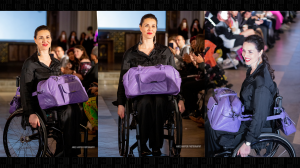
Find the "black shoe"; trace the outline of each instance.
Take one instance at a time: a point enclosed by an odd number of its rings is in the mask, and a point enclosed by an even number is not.
[[[151,155],[151,152],[147,146],[145,146],[147,145],[143,146],[141,150],[142,150],[141,155],[144,156]]]
[[[158,148],[153,148],[152,151],[152,155],[155,156],[161,156],[162,153],[161,152],[159,148],[157,149]]]

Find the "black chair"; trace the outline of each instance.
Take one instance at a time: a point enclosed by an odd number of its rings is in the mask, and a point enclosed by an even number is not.
[[[141,155],[141,148],[139,128],[139,122],[136,116],[139,113],[135,110],[135,106],[136,102],[131,99],[128,99],[125,106],[125,114],[122,120],[119,116],[118,123],[118,140],[119,150],[120,156],[129,157],[134,157],[133,150],[138,147],[139,158]],[[164,125],[164,129],[168,130],[168,134],[163,136],[165,140],[166,138],[169,142],[169,157],[179,157],[180,155],[181,149],[180,145],[182,145],[182,120],[180,112],[179,113],[177,102],[174,96],[171,96],[170,102],[173,106],[170,111],[168,111],[167,120]],[[136,129],[136,137],[137,141],[129,148],[129,130],[133,130],[131,129]]]
[[[50,113],[46,113],[47,117],[47,121],[44,121],[37,113],[40,123],[40,127],[32,128],[29,123],[26,123],[23,113],[23,107],[17,109],[14,113],[10,115],[6,122],[3,134],[3,141],[5,152],[8,157],[59,157],[64,156],[64,151],[57,154],[54,154],[55,151],[51,151],[50,147],[54,145],[58,139],[60,133],[62,142],[64,146],[63,135],[63,131],[57,128],[58,121],[57,116],[57,112],[53,111]],[[87,138],[88,140],[87,128],[80,124],[80,126],[84,128],[85,132],[84,139],[84,145],[87,146]],[[84,157],[87,157],[87,147],[84,150]],[[19,87],[19,81],[20,77],[17,77],[17,87]]]
[[[295,150],[292,145],[287,139],[280,135],[280,131],[279,130],[282,126],[280,120],[278,119],[276,120],[272,120],[272,128],[262,128],[261,133],[262,131],[262,133],[255,142],[251,143],[251,149],[250,153],[247,157],[296,157],[296,153]],[[239,157],[237,153],[239,149],[245,142],[245,140],[242,140],[242,142],[239,142],[243,133],[242,133],[238,135],[237,134],[234,141],[236,141],[231,144],[239,144],[236,146],[231,146],[223,147],[223,151],[214,155],[214,157]],[[273,114],[276,115],[281,113],[281,112],[280,108],[282,108],[282,97],[278,96],[275,101],[275,107],[279,107],[279,109],[275,109],[274,110]]]

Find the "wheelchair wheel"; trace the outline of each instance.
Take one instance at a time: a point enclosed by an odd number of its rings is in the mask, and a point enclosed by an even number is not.
[[[4,147],[7,157],[44,157],[46,152],[47,146],[43,144],[47,144],[47,133],[45,125],[42,119],[37,115],[40,121],[40,125],[41,126],[36,129],[34,129],[30,126],[26,126],[26,129],[24,130],[21,124],[23,113],[23,109],[19,109],[16,111],[8,118],[4,128],[3,139]]]
[[[120,156],[125,156],[126,158],[128,154],[129,142],[129,136],[130,118],[129,103],[128,100],[126,104],[124,117],[122,120],[119,116],[118,123],[118,136],[119,152]]]
[[[247,157],[296,157],[296,154],[294,149],[292,145],[283,137],[277,134],[271,133],[263,133],[265,134],[261,134],[257,141],[251,144],[251,149],[250,153]],[[232,157],[236,157],[239,149],[243,144],[245,142],[241,142],[238,146],[234,151]]]
[[[175,107],[175,111],[174,112],[172,122],[173,120],[174,126],[174,137],[171,145],[171,141],[170,143],[170,155],[172,156],[176,156],[176,157],[180,156],[182,141],[182,118],[180,113],[178,109],[177,102],[178,101],[174,100]],[[169,129],[169,136],[171,133],[171,129]]]

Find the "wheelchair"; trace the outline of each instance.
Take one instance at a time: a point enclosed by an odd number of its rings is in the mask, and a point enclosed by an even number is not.
[[[293,146],[287,139],[280,135],[280,131],[279,130],[282,126],[280,119],[275,119],[277,120],[272,120],[272,128],[262,128],[261,132],[263,133],[257,138],[256,142],[251,143],[251,149],[250,153],[247,157],[296,157],[296,153],[294,148]],[[240,144],[238,140],[240,140],[243,133],[242,133],[238,135],[237,134],[233,143],[234,144],[239,144],[236,146],[231,146],[223,147],[223,152],[215,154],[214,157],[240,157],[237,155],[239,148],[245,143],[244,139]],[[282,108],[282,96],[277,96],[275,102],[275,107],[280,107],[278,108],[280,109],[274,109],[273,114],[274,115],[280,114],[283,111],[279,110]]]
[[[139,157],[142,157],[141,152],[141,144],[139,134],[140,136],[139,129],[139,122],[137,118],[138,113],[135,106],[136,102],[132,99],[128,99],[125,106],[125,112],[123,120],[119,116],[118,123],[118,140],[119,152],[120,156],[129,157],[134,157],[133,150],[136,148],[138,148]],[[169,144],[169,157],[180,157],[181,148],[182,142],[182,120],[180,112],[179,113],[177,102],[174,96],[172,96],[168,103],[172,104],[172,108],[167,115],[167,119],[164,124],[164,129],[168,131],[167,135],[164,135],[164,139],[167,139]],[[130,130],[134,130],[132,129],[136,129],[136,137],[137,141],[129,148]]]
[[[3,141],[5,152],[8,157],[58,157],[65,156],[63,151],[59,153],[55,154],[55,150],[50,147],[55,146],[55,145],[59,137],[58,135],[61,134],[61,141],[64,147],[63,133],[61,129],[56,128],[58,123],[57,114],[56,110],[50,113],[46,113],[47,117],[47,121],[45,121],[37,114],[40,122],[40,126],[36,128],[32,128],[29,123],[26,123],[23,113],[23,108],[21,107],[11,114],[8,118],[4,128],[3,137]],[[84,128],[85,132],[84,139],[84,145],[87,146],[87,138],[88,140],[87,128],[80,124],[80,126]],[[87,147],[84,150],[84,157],[87,157]],[[20,77],[17,77],[17,87],[19,87],[19,81]]]

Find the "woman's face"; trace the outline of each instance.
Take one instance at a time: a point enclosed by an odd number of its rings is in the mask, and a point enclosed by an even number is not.
[[[85,34],[82,33],[81,36],[81,38],[85,38]]]
[[[196,21],[195,19],[194,24],[196,23],[197,26],[199,23],[197,19]]]
[[[38,31],[38,32],[36,36],[36,38],[34,38],[34,40],[37,45],[39,50],[49,50],[52,41],[50,33],[48,30],[42,30]]]
[[[182,23],[186,23],[187,21],[188,20],[184,19],[183,18]]]
[[[63,31],[61,34],[62,35],[66,35],[66,32]]]
[[[140,27],[140,31],[142,32],[143,39],[153,39],[156,33],[157,29],[156,24],[157,26],[157,23],[155,19],[148,18],[143,20],[145,21],[141,24],[143,25],[138,27]]]
[[[73,61],[74,61],[75,56],[74,58],[74,52],[72,51],[71,50],[68,54],[70,60]]]
[[[72,36],[74,36],[75,38],[76,34],[75,32],[74,32],[72,32]]]
[[[263,52],[263,50],[260,51],[260,52],[256,49],[255,44],[246,42],[244,42],[243,46],[242,50],[243,48],[242,54],[245,60],[246,65],[250,65],[252,67],[256,67],[257,63],[261,61],[261,56]]]
[[[196,46],[196,40],[194,40],[191,42],[191,46],[194,50]]]
[[[83,51],[77,48],[74,48],[74,54],[77,59],[80,59],[81,55],[82,57]]]
[[[169,41],[169,43],[173,43],[173,48],[174,50],[177,46],[178,47],[176,42],[174,40],[170,40],[172,41]]]

